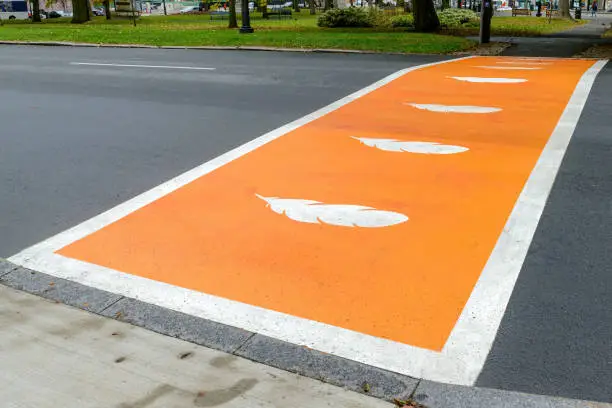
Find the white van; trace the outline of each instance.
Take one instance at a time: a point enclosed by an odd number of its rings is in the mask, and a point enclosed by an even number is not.
[[[26,1],[10,0],[0,0],[0,17],[3,19],[7,19],[11,20],[16,19],[28,19],[29,17],[28,9]]]

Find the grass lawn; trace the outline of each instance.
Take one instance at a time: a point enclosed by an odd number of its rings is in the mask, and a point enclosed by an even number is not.
[[[212,20],[206,15],[146,16],[139,19],[135,28],[128,19],[114,19],[108,22],[102,17],[96,17],[90,22],[80,25],[70,24],[69,19],[53,19],[34,24],[28,21],[4,21],[4,25],[0,27],[0,40],[41,41],[61,41],[114,44],[141,44],[159,46],[261,46],[313,49],[343,49],[385,52],[443,54],[471,49],[476,43],[461,37],[478,34],[478,27],[446,29],[437,34],[424,34],[389,28],[327,29],[316,27],[317,16],[312,16],[305,10],[300,13],[295,13],[291,19],[262,19],[259,13],[253,14],[252,23],[256,33],[244,35],[227,28],[227,20]],[[540,35],[568,29],[584,22],[577,23],[567,20],[553,19],[550,24],[547,19],[532,17],[494,17],[492,23],[492,35],[509,36]]]
[[[589,22],[585,20],[578,20],[574,21],[567,19],[552,18],[549,23],[549,19],[542,17],[528,17],[519,16],[515,17],[493,17],[492,22],[491,32],[493,36],[540,36],[570,29]],[[479,35],[479,27],[466,27],[462,28],[442,30],[445,33],[455,35]]]
[[[252,26],[256,29],[254,34],[240,34],[235,30],[226,29],[227,21],[211,21],[208,15],[163,16],[153,16],[143,17],[137,21],[137,27],[133,27],[131,20],[117,19],[108,22],[102,17],[97,17],[91,22],[81,25],[72,25],[65,19],[54,19],[35,24],[25,21],[6,22],[0,29],[0,40],[45,41],[67,41],[88,43],[199,46],[263,46],[295,48],[348,49],[387,52],[442,54],[469,49],[476,43],[463,38],[445,35],[412,33],[399,29],[323,29],[316,26],[316,18],[303,11],[296,18],[280,20],[265,20],[256,14],[252,20]]]

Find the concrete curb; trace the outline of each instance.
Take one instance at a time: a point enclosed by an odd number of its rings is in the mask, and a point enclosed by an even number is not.
[[[519,406],[523,408],[612,408],[612,404],[592,402],[528,394],[518,392],[451,385],[421,380],[391,372],[244,330],[205,319],[199,318],[143,302],[21,267],[0,258],[0,284],[90,312],[145,328],[155,332],[225,352],[257,362],[315,379],[353,391],[389,401],[410,399],[423,404],[428,408],[506,408],[510,406]]]
[[[304,48],[290,48],[257,46],[160,46],[137,44],[102,44],[73,42],[53,41],[15,41],[1,40],[0,45],[18,45],[41,46],[87,47],[92,48],[131,48],[154,49],[166,49],[199,50],[229,50],[234,51],[239,50],[256,51],[279,52],[312,53],[356,54],[402,55],[415,55],[408,53],[403,53],[381,52],[362,50],[334,49]],[[419,55],[428,55],[426,54],[416,54]],[[442,54],[433,54],[436,55],[444,55]]]
[[[510,45],[510,41],[500,41],[500,44],[508,43],[501,47],[497,53],[481,53],[478,48],[473,48],[468,50],[452,52],[445,54],[421,54],[394,52],[382,52],[363,50],[337,49],[303,48],[290,48],[258,46],[160,46],[137,44],[101,44],[72,42],[52,41],[14,41],[0,40],[0,45],[8,45],[74,47],[103,48],[163,49],[178,50],[199,50],[222,51],[250,51],[273,52],[285,52],[309,54],[346,54],[369,55],[391,55],[398,56],[421,55],[433,55],[437,56],[444,55],[458,56],[479,55],[485,56],[492,55],[499,55]]]

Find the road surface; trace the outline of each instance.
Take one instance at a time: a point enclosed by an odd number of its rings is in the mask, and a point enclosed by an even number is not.
[[[7,258],[131,199],[127,204],[44,246],[9,259],[51,275],[71,274],[70,279],[170,308],[291,341],[299,335],[326,352],[404,374],[439,381],[612,403],[612,326],[609,217],[612,186],[609,181],[607,114],[611,110],[612,68],[598,64],[592,91],[572,100],[571,107],[585,104],[581,117],[568,115],[560,128],[576,128],[562,163],[563,143],[545,145],[576,89],[587,89],[581,75],[593,68],[593,61],[482,59],[456,61],[409,71],[412,66],[440,62],[449,58],[76,48],[2,47],[0,132],[0,255]],[[519,254],[505,259],[494,246],[517,201],[528,216],[511,218],[506,230],[528,236],[515,246]],[[241,308],[249,322],[226,314],[211,316],[197,306],[213,299]],[[405,364],[385,352],[398,349],[424,366]],[[386,77],[372,93],[341,99]],[[528,176],[537,174],[531,193],[518,200]],[[552,158],[547,170],[532,171],[540,155]],[[548,200],[546,184],[555,180],[555,159],[561,165]],[[481,276],[516,276],[501,282],[481,280]],[[200,165],[250,141],[255,141],[207,165]],[[169,298],[192,299],[183,310]],[[351,341],[363,341],[366,348],[351,350]],[[506,275],[494,275],[506,263],[512,270]],[[331,346],[325,339],[330,332],[340,340]],[[545,206],[541,216],[528,205]],[[108,283],[116,277],[126,278],[125,284]],[[340,99],[340,104],[312,113]],[[303,117],[307,118],[289,127],[284,125]],[[410,138],[422,144],[400,144]],[[529,229],[536,231],[529,246]]]

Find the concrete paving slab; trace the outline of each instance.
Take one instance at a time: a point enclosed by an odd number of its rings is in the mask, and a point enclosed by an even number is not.
[[[42,408],[69,407],[90,408],[111,407],[126,408],[145,407],[149,408],[206,407],[310,407],[391,408],[389,403],[227,354],[158,334],[131,325],[81,311],[8,288],[0,286],[0,325],[7,330],[0,331],[0,359],[3,368],[0,372],[0,401],[3,408],[32,407]]]

